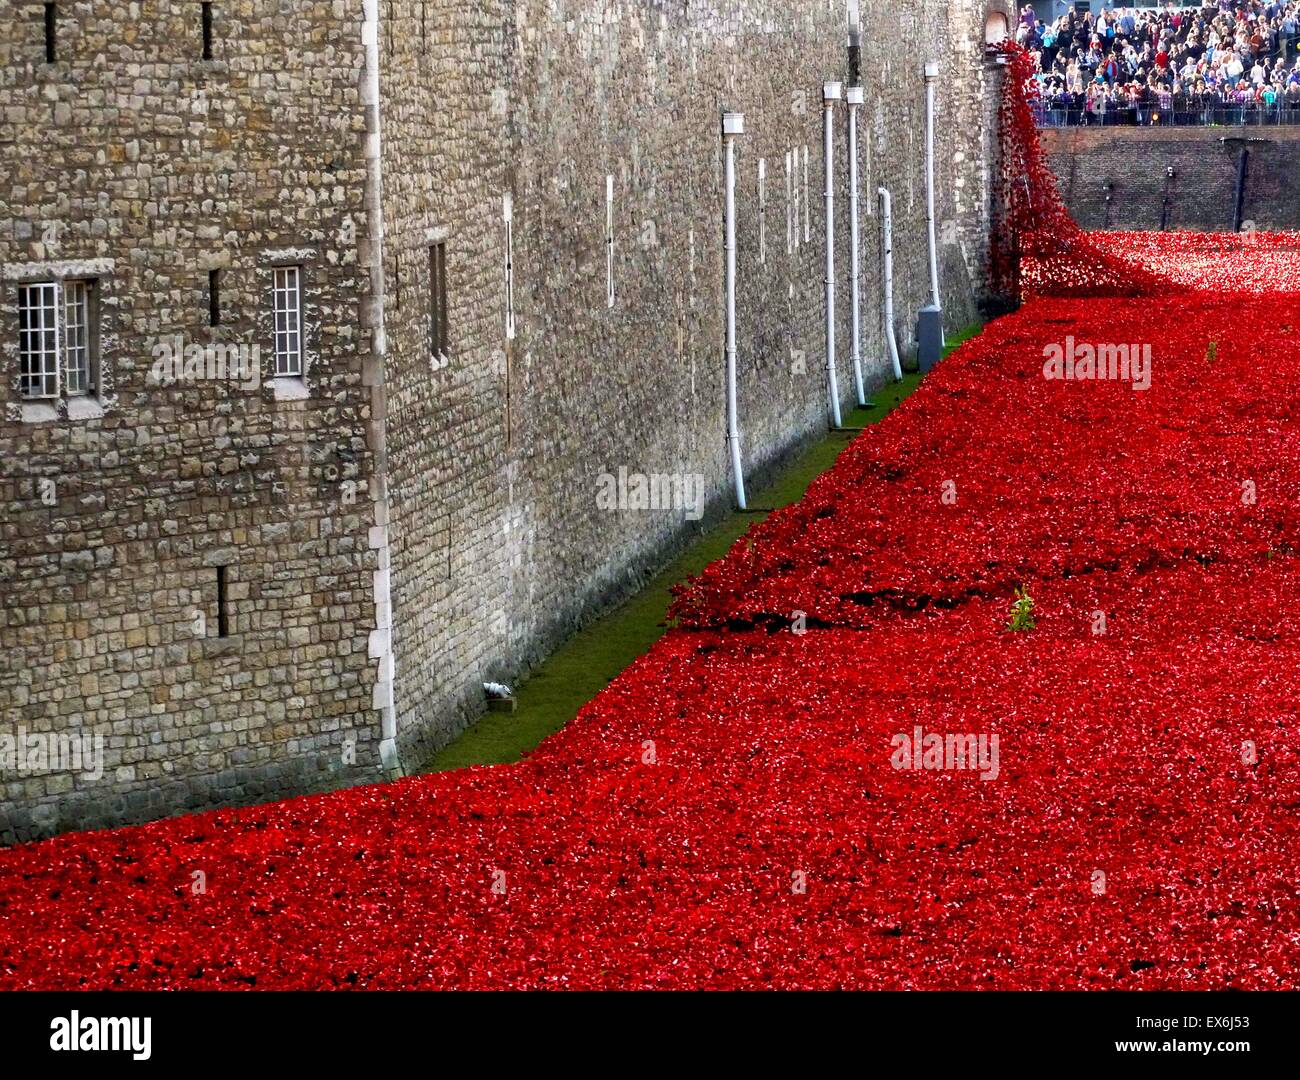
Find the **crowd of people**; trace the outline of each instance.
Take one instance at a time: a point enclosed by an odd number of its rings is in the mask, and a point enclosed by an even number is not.
[[[1103,9],[1096,13],[1071,10],[1047,23],[1029,5],[1021,9],[1016,39],[1035,56],[1039,71],[1039,117],[1042,124],[1171,124],[1300,123],[1300,0],[1206,0],[1202,8],[1176,6]]]

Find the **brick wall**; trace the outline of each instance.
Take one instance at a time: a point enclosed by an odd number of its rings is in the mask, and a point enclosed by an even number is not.
[[[1084,228],[1155,229],[1165,228],[1215,231],[1232,229],[1239,153],[1245,137],[1249,153],[1241,218],[1265,229],[1300,229],[1300,206],[1294,177],[1300,174],[1300,127],[1237,127],[1129,128],[1121,127],[1044,129],[1041,138],[1071,214]]]

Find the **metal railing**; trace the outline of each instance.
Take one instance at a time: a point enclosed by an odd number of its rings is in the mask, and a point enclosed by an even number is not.
[[[1036,122],[1041,127],[1106,126],[1179,126],[1261,126],[1300,125],[1300,103],[1280,102],[1271,106],[1266,104],[1227,104],[1199,105],[1177,102],[1167,108],[1156,105],[1132,105],[1089,110],[1080,105],[1060,105],[1041,103],[1034,105]]]

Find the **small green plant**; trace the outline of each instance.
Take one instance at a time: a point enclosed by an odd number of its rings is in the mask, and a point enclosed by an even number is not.
[[[1206,361],[1210,363],[1216,362],[1217,354],[1217,341],[1211,340],[1208,345],[1206,353]]]
[[[1013,632],[1029,631],[1035,628],[1036,623],[1033,614],[1034,602],[1025,585],[1015,590],[1015,598],[1010,607],[1010,621],[1008,629]]]

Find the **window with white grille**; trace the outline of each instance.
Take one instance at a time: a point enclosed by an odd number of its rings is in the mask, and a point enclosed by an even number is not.
[[[84,281],[69,281],[64,283],[64,330],[65,388],[68,395],[74,396],[87,394],[93,389],[90,356],[90,319],[89,284]]]
[[[58,395],[58,357],[59,353],[57,307],[58,287],[55,282],[19,286],[19,301],[20,390],[24,398],[52,398]]]
[[[57,399],[61,394],[72,397],[89,395],[95,391],[94,318],[94,282],[90,280],[68,280],[21,284],[18,289],[19,343],[19,388],[22,397],[29,400]]]
[[[274,347],[275,373],[276,377],[303,377],[301,266],[284,266],[273,268]]]

